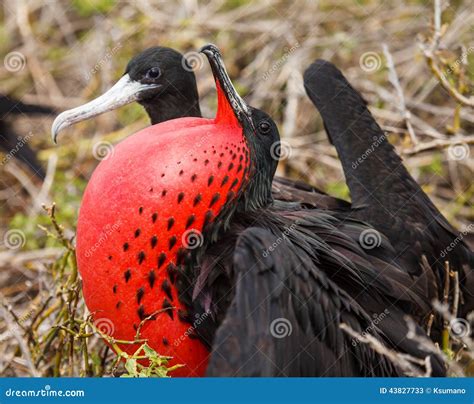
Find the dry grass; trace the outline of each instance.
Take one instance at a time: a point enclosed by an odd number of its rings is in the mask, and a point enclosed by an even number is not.
[[[413,1],[255,1],[235,0],[132,1],[85,0],[63,1],[34,0],[1,3],[0,54],[4,63],[0,67],[1,92],[11,94],[26,101],[49,104],[60,110],[78,105],[105,90],[120,76],[129,58],[147,47],[159,44],[173,47],[184,52],[193,51],[208,42],[214,42],[221,48],[231,76],[249,103],[270,113],[278,123],[284,140],[291,146],[291,158],[281,162],[280,173],[305,180],[337,196],[347,197],[348,193],[334,148],[327,141],[320,118],[304,94],[301,72],[316,58],[326,58],[339,66],[370,103],[372,111],[402,155],[410,171],[449,220],[469,237],[473,230],[473,152],[469,145],[473,143],[474,111],[469,105],[474,73],[473,13],[469,1],[454,1],[443,11],[441,23],[437,25],[431,2]],[[113,372],[113,356],[94,331],[81,298],[72,245],[77,212],[84,187],[97,162],[92,149],[116,142],[149,123],[139,106],[133,105],[78,126],[55,148],[49,139],[50,118],[21,118],[15,124],[22,133],[33,133],[30,142],[40,151],[40,158],[49,167],[45,184],[38,183],[25,168],[12,161],[0,166],[0,297],[2,306],[0,320],[0,375],[104,375]],[[196,68],[204,116],[212,116],[215,108],[214,86],[208,65],[198,60]],[[61,234],[41,205],[57,204],[56,218],[64,227]],[[440,86],[436,68],[446,77],[450,92]],[[11,65],[12,51],[21,53],[19,68]]]

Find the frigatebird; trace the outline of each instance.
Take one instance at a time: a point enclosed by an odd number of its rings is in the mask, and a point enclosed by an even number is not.
[[[403,164],[368,110],[366,103],[360,95],[347,81],[339,70],[329,62],[318,60],[305,72],[305,88],[314,105],[320,110],[328,133],[340,156],[352,198],[352,204],[330,196],[301,182],[278,177],[274,179],[273,195],[276,200],[300,203],[304,207],[334,209],[369,223],[377,230],[365,233],[378,244],[382,235],[386,236],[394,246],[396,253],[393,259],[412,276],[424,298],[428,301],[441,297],[440,291],[444,286],[444,260],[448,259],[454,269],[459,271],[463,295],[461,308],[464,315],[473,308],[474,298],[473,253],[464,243],[462,235],[455,231],[409,174]],[[155,47],[146,50],[130,61],[122,78],[107,93],[88,104],[64,113],[59,116],[53,129],[54,133],[80,120],[86,119],[137,100],[146,109],[152,124],[186,116],[200,117],[199,98],[194,73],[180,52],[164,47]],[[425,321],[431,311],[429,306],[427,311],[410,313],[420,321]],[[422,255],[426,256],[430,265],[435,269],[437,277],[422,265]],[[358,159],[366,155],[370,156],[358,165]],[[375,146],[374,154],[366,153]]]
[[[13,118],[19,115],[52,115],[55,111],[50,108],[45,106],[25,103],[4,95],[0,95],[0,148],[4,150],[9,155],[25,163],[34,174],[41,179],[44,179],[45,175],[44,169],[38,161],[35,152],[29,146],[26,139],[15,133],[9,121]]]
[[[370,253],[363,250],[357,241],[367,226],[353,219],[340,220],[326,211],[302,208],[298,203],[273,200],[271,186],[277,163],[270,148],[279,138],[277,127],[268,115],[247,105],[233,88],[216,46],[208,45],[203,50],[211,64],[218,92],[218,111],[215,120],[192,117],[171,120],[146,128],[117,145],[112,156],[98,165],[86,189],[78,220],[77,255],[87,305],[96,318],[105,318],[113,322],[112,336],[119,339],[132,339],[138,331],[158,351],[186,366],[176,372],[181,375],[201,375],[305,376],[330,375],[386,376],[403,374],[403,370],[367,345],[355,342],[339,328],[343,322],[360,333],[368,333],[380,342],[420,357],[431,356],[434,374],[445,374],[441,359],[405,338],[404,314],[399,305],[425,305],[408,286],[409,279],[403,271],[382,259],[391,252],[388,240]],[[61,114],[53,125],[53,136],[65,125],[65,119],[78,121],[89,114],[91,105]],[[289,326],[288,339],[279,338],[279,320]],[[377,326],[371,315],[386,313]],[[116,229],[102,236],[106,228]],[[121,85],[130,79],[124,75]],[[130,352],[134,346],[124,346]],[[357,302],[350,293],[358,295]]]

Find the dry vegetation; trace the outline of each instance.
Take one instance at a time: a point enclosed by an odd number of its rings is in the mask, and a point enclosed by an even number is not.
[[[33,0],[1,3],[0,48],[0,93],[13,95],[25,101],[51,105],[59,111],[78,105],[109,88],[122,73],[129,58],[149,46],[164,45],[186,52],[195,50],[207,42],[215,42],[221,49],[230,72],[240,91],[252,105],[267,110],[278,123],[284,140],[291,148],[291,157],[281,162],[280,174],[303,179],[334,195],[348,198],[348,192],[334,148],[328,143],[320,118],[304,94],[301,71],[316,58],[325,58],[338,65],[369,102],[372,111],[398,149],[410,171],[449,220],[469,239],[473,230],[474,160],[472,150],[474,122],[472,87],[474,80],[474,14],[471,2],[459,0],[444,5],[442,14],[435,15],[432,1],[413,0],[395,1],[346,0],[296,1],[199,0],[159,1],[77,0],[69,1]],[[103,150],[149,123],[140,106],[132,105],[76,127],[54,147],[49,139],[50,118],[20,118],[15,124],[21,133],[32,133],[29,141],[40,153],[40,159],[48,168],[46,182],[40,183],[22,166],[11,159],[0,165],[0,375],[109,375],[117,367],[110,349],[99,339],[100,331],[90,321],[81,298],[80,284],[75,265],[73,236],[81,194]],[[212,76],[206,63],[196,58],[195,63],[204,115],[213,116],[215,106]],[[163,375],[166,363],[157,357],[156,375]],[[42,205],[50,206],[54,200],[57,210],[43,210]],[[128,369],[128,373],[141,373],[142,369]]]

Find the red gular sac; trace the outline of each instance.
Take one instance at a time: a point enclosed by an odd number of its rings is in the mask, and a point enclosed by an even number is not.
[[[138,331],[139,337],[160,354],[172,357],[170,366],[180,364],[184,366],[172,372],[171,376],[201,376],[205,373],[209,352],[208,347],[193,335],[195,315],[179,296],[178,280],[183,276],[183,264],[193,251],[206,245],[206,237],[215,222],[221,219],[235,205],[248,180],[250,168],[250,151],[240,121],[236,118],[235,99],[230,99],[222,88],[222,84],[217,83],[218,99],[218,112],[215,119],[181,118],[151,126],[131,136],[116,146],[95,170],[85,192],[80,210],[77,228],[77,261],[83,284],[84,298],[96,324],[107,323],[110,336],[118,340],[134,341]],[[129,354],[134,353],[140,344],[120,344],[121,348]]]

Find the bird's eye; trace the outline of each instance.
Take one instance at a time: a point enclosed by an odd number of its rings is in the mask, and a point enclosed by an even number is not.
[[[263,134],[267,134],[270,132],[271,128],[271,126],[269,122],[265,120],[264,120],[260,122],[259,121],[258,128],[260,133]]]
[[[158,78],[161,74],[161,71],[159,67],[152,67],[147,71],[146,76],[147,78],[154,79]]]

